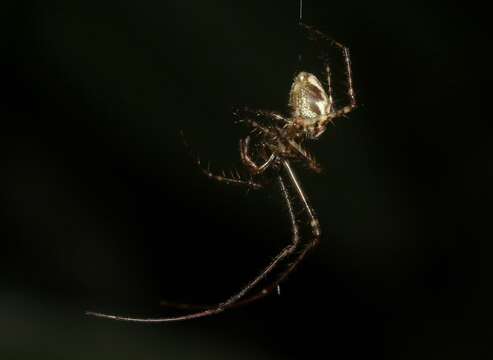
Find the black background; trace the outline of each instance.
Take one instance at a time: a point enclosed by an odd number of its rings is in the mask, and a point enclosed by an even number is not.
[[[216,302],[225,299],[256,274],[289,239],[289,222],[276,188],[256,193],[207,181],[194,166],[178,135],[182,129],[195,150],[217,170],[239,167],[237,141],[246,131],[233,123],[232,108],[239,105],[285,111],[291,81],[299,66],[298,1],[253,1],[119,2],[56,1],[3,4],[3,97],[0,102],[2,123],[0,194],[4,219],[0,271],[0,358],[6,359],[285,359],[337,358],[422,359],[484,359],[491,355],[491,294],[490,179],[492,172],[485,89],[490,40],[485,32],[487,13],[472,3],[401,1],[304,1],[304,21],[351,47],[355,86],[360,107],[346,119],[340,119],[311,149],[325,169],[319,176],[300,168],[299,175],[319,215],[323,231],[321,244],[281,288],[281,295],[207,319],[172,324],[144,325],[85,317],[85,310],[144,316],[172,315],[173,311],[159,306],[160,301]]]

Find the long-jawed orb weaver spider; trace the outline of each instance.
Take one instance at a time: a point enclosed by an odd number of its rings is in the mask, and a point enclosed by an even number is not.
[[[312,171],[320,172],[320,167],[316,161],[302,146],[305,141],[318,139],[326,130],[328,124],[337,118],[346,115],[356,107],[355,93],[353,88],[351,64],[348,48],[341,44],[326,37],[323,33],[302,23],[303,28],[316,37],[330,43],[341,51],[344,59],[349,103],[338,110],[334,103],[329,64],[325,66],[327,85],[326,91],[317,76],[304,71],[298,73],[294,78],[289,95],[290,116],[286,117],[276,112],[270,111],[244,109],[248,113],[253,114],[257,119],[270,120],[262,122],[248,118],[240,120],[252,129],[252,133],[239,142],[241,161],[251,175],[251,179],[243,179],[239,176],[214,175],[209,169],[202,168],[199,160],[196,162],[206,176],[223,183],[241,185],[255,190],[265,187],[257,180],[268,171],[272,171],[276,176],[289,214],[292,232],[292,238],[290,244],[283,248],[265,268],[258,275],[235,294],[219,304],[208,306],[196,306],[176,303],[175,307],[200,309],[181,316],[158,318],[137,318],[111,315],[93,312],[86,312],[90,315],[117,320],[151,323],[180,321],[204,317],[220,313],[229,308],[248,303],[270,294],[293,270],[310,250],[319,242],[321,231],[318,219],[292,167],[291,162],[304,162]],[[307,241],[301,242],[299,227],[292,200],[287,188],[286,179],[288,180],[308,217],[308,224],[311,230],[311,238]],[[249,295],[261,281],[266,279],[284,260],[295,256],[270,284],[259,291]],[[255,141],[252,154],[252,140]],[[254,158],[261,160],[259,164]]]

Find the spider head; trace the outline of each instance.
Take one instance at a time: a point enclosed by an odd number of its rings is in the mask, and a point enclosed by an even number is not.
[[[333,109],[332,98],[327,95],[321,83],[315,75],[307,72],[300,72],[294,79],[290,92],[289,99],[289,105],[291,109],[293,124],[302,129],[304,134],[309,138],[315,139],[324,132],[328,121],[329,115]]]

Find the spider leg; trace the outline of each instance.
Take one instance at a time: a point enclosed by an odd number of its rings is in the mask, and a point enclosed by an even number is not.
[[[288,162],[284,160],[283,166],[293,187],[294,187],[310,220],[310,225],[313,237],[310,241],[304,244],[296,257],[292,260],[287,268],[278,276],[276,280],[255,294],[230,304],[227,308],[239,307],[261,299],[272,293],[301,262],[308,252],[318,244],[321,236],[321,231],[319,223],[314,211],[310,205],[307,196],[306,196],[296,175]],[[296,218],[288,192],[282,178],[279,179],[282,192],[287,204],[291,222],[293,236],[299,237],[299,232]],[[186,304],[182,304],[163,302],[162,305],[183,309],[205,309],[210,308],[210,305]]]
[[[262,298],[273,292],[278,286],[299,264],[303,259],[307,253],[319,243],[321,235],[321,229],[315,213],[308,200],[294,171],[288,161],[284,159],[283,164],[284,169],[302,204],[308,216],[312,235],[311,241],[304,243],[295,259],[291,261],[290,265],[279,275],[275,281],[257,293],[232,305],[237,306],[244,305]],[[280,180],[281,188],[288,204],[288,209],[290,214],[290,218],[292,223],[293,233],[298,231],[296,218],[289,198],[289,195],[281,177]]]
[[[255,190],[259,189],[263,187],[262,185],[251,180],[242,179],[239,175],[234,176],[234,173],[228,178],[224,172],[221,173],[221,175],[215,174],[210,171],[209,167],[205,168],[201,165],[200,159],[197,158],[196,161],[197,165],[204,175],[213,180],[228,184],[247,186],[248,187]]]
[[[256,294],[246,299],[241,302],[242,305],[257,300],[266,296],[274,291],[278,286],[299,264],[303,259],[307,253],[319,243],[321,235],[321,228],[317,217],[307,198],[295,173],[290,164],[287,160],[284,160],[282,164],[292,185],[296,191],[308,216],[312,234],[311,240],[303,245],[298,255],[290,264],[285,271],[280,274],[276,280]],[[293,226],[296,226],[296,219],[291,206],[290,211],[290,216]],[[286,198],[289,198],[284,185],[283,192]]]
[[[331,72],[330,67],[327,63],[326,68],[327,85],[328,93],[328,98],[330,109],[332,110],[334,106],[333,93],[332,83],[331,76]]]
[[[268,110],[256,109],[251,109],[247,107],[243,107],[243,111],[247,113],[254,114],[258,117],[266,117],[274,120],[283,124],[285,124],[289,122],[290,121],[277,112]]]
[[[282,162],[284,170],[285,170],[292,185],[295,189],[298,196],[302,203],[304,208],[308,215],[310,221],[310,225],[314,239],[312,241],[317,243],[321,235],[321,231],[318,219],[306,196],[296,175],[290,164],[286,159]]]
[[[241,159],[244,165],[255,175],[259,174],[265,171],[273,162],[277,157],[272,153],[268,159],[260,166],[255,163],[251,158],[249,152],[250,136],[247,136],[244,140],[240,140],[240,153]]]
[[[328,42],[332,45],[340,49],[343,55],[344,59],[346,76],[348,89],[347,90],[347,94],[349,98],[349,104],[345,106],[338,110],[333,110],[329,115],[325,121],[325,124],[335,118],[346,114],[352,111],[357,105],[355,93],[353,85],[352,75],[352,71],[350,55],[349,48],[342,44],[328,37],[323,33],[310,26],[300,22],[300,26],[313,35],[323,40]],[[329,85],[329,96],[331,96],[332,91],[331,87],[330,74],[330,70],[328,66],[326,68],[328,81]]]
[[[232,173],[229,177],[223,172],[221,175],[212,173],[210,170],[209,164],[206,168],[202,166],[200,158],[194,153],[187,141],[184,135],[183,131],[181,131],[182,140],[184,145],[187,149],[194,160],[197,166],[204,175],[213,180],[228,184],[247,186],[248,187],[255,190],[264,187],[261,185],[251,180],[242,179],[237,173],[236,176]]]
[[[344,114],[346,114],[353,110],[357,106],[353,84],[352,75],[352,71],[350,55],[349,49],[345,46],[335,41],[332,41],[333,44],[338,47],[342,51],[344,58],[346,70],[347,85],[348,87],[347,94],[349,98],[349,104],[343,107],[342,109],[338,110]]]
[[[258,133],[273,136],[273,137],[277,135],[277,133],[272,129],[266,126],[264,126],[253,120],[247,118],[245,119],[238,120],[239,123],[245,123],[251,127],[253,132],[257,131]]]
[[[281,129],[265,127],[250,119],[242,120],[250,125],[253,129],[259,131],[262,135],[267,135],[273,139],[281,139],[292,149],[299,155],[308,162],[310,168],[318,173],[321,172],[321,168],[315,159],[294,141],[290,137],[288,134],[287,129]],[[242,161],[246,167],[250,169],[255,174],[263,172],[276,158],[273,153],[260,167],[253,161],[249,155],[249,136],[244,141],[240,139],[240,153]]]
[[[314,171],[318,173],[322,171],[321,167],[313,156],[302,148],[300,145],[292,140],[289,140],[288,143],[291,148],[296,151],[297,154],[303,159],[307,161],[309,167]]]
[[[285,132],[273,129],[267,128],[250,119],[246,119],[245,121],[255,129],[259,130],[263,134],[271,136],[273,138],[283,138],[290,147],[299,155],[308,162],[310,168],[319,174],[321,172],[321,168],[315,159],[295,142],[289,138]],[[277,157],[272,153],[269,158],[263,164],[259,166],[253,161],[249,155],[249,145],[250,137],[248,137],[244,140],[240,140],[240,153],[242,161],[247,168],[254,174],[258,174],[266,170]]]
[[[159,318],[138,318],[119,316],[93,312],[86,312],[87,315],[116,320],[136,322],[151,323],[170,322],[194,319],[205,317],[220,313],[233,306],[243,298],[245,294],[253,288],[262,280],[284,259],[293,253],[296,249],[300,241],[299,231],[291,201],[282,177],[280,175],[278,178],[282,193],[287,205],[292,227],[292,239],[291,243],[281,250],[264,270],[254,279],[247,284],[238,292],[223,302],[219,304],[201,311],[196,312],[175,317]],[[290,169],[289,163],[287,169]],[[185,303],[183,306],[188,307]],[[310,214],[313,212],[310,209]]]

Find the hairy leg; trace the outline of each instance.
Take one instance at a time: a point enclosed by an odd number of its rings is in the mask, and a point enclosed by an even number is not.
[[[314,211],[310,205],[308,200],[294,171],[286,160],[283,164],[285,171],[302,204],[304,209],[307,213],[312,234],[312,238],[306,243],[299,246],[300,250],[296,257],[291,261],[286,269],[279,274],[275,280],[261,290],[254,294],[228,305],[228,308],[239,307],[256,301],[272,293],[302,261],[308,252],[316,246],[320,242],[321,231],[319,223]],[[298,234],[297,220],[293,208],[289,193],[282,179],[280,179],[281,190],[286,201],[290,217],[293,234]],[[185,309],[211,309],[211,305],[187,304],[165,302],[161,302],[163,306]]]
[[[184,135],[181,131],[182,140],[184,145],[187,149],[190,155],[202,173],[210,179],[227,184],[238,185],[245,186],[251,189],[257,190],[263,187],[262,185],[255,182],[251,179],[242,179],[238,172],[233,173],[232,171],[228,177],[224,171],[220,174],[215,174],[210,171],[210,166],[204,167],[202,165],[200,158],[193,152]]]
[[[257,190],[263,187],[261,184],[255,182],[251,179],[242,179],[238,173],[231,173],[230,176],[226,176],[224,170],[220,175],[212,173],[209,168],[209,166],[206,168],[202,167],[201,164],[200,159],[197,158],[196,162],[198,167],[202,172],[205,175],[210,179],[220,182],[228,184],[239,185],[245,186],[251,189]]]
[[[352,111],[357,105],[354,88],[353,86],[351,62],[349,49],[344,45],[330,38],[326,35],[318,30],[306,24],[300,23],[300,26],[305,29],[308,33],[325,41],[338,48],[342,53],[344,59],[346,76],[347,86],[347,95],[350,103],[337,110],[335,108],[324,121],[326,122],[331,121],[335,118],[342,116]],[[330,74],[330,70],[328,66],[326,67],[329,86],[329,92],[332,93],[331,87]]]
[[[240,291],[223,302],[205,310],[183,315],[182,316],[162,318],[138,318],[119,316],[93,312],[87,312],[86,314],[98,317],[124,321],[151,323],[180,321],[194,319],[209,316],[220,313],[233,306],[239,301],[274,269],[276,268],[279,263],[290,255],[294,253],[300,241],[298,227],[294,213],[292,203],[283,180],[281,176],[278,178],[282,193],[287,205],[292,227],[292,239],[291,243],[281,250],[271,262],[259,275],[240,290]]]
[[[249,170],[252,174],[256,175],[261,173],[265,171],[273,162],[276,158],[275,154],[271,154],[267,160],[261,165],[257,165],[251,158],[250,153],[250,136],[247,136],[244,140],[240,140],[240,153],[241,159],[243,163]]]
[[[271,119],[278,123],[283,125],[289,122],[289,120],[287,119],[279,113],[274,111],[258,109],[253,109],[246,107],[244,107],[241,111],[241,113],[249,114],[253,114],[254,115],[258,118],[262,117]],[[237,115],[240,115],[238,110]]]

